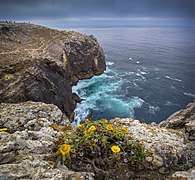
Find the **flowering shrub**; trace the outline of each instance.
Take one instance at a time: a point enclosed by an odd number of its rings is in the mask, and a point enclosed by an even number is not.
[[[128,128],[118,124],[117,125],[109,123],[106,119],[103,119],[98,121],[94,121],[87,119],[86,121],[78,126],[72,130],[67,130],[61,138],[57,143],[57,152],[55,156],[56,164],[61,160],[61,163],[63,163],[69,168],[76,171],[84,171],[93,172],[97,175],[98,174],[108,174],[112,171],[116,171],[117,169],[124,168],[125,163],[126,169],[130,170],[134,170],[139,169],[145,160],[146,154],[140,144],[134,142],[130,135]]]

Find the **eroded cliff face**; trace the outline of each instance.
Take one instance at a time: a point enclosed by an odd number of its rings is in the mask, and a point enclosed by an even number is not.
[[[95,37],[81,34],[76,32],[68,31],[60,31],[36,25],[28,24],[8,23],[2,23],[0,26],[0,103],[4,102],[11,103],[23,102],[28,100],[37,101],[54,104],[58,106],[69,118],[74,111],[78,97],[74,94],[72,94],[72,85],[76,84],[79,80],[88,78],[103,73],[106,67],[104,54]]]

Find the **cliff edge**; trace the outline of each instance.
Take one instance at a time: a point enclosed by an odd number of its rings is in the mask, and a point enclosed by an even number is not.
[[[139,164],[133,164],[131,160],[139,151],[125,151],[125,146],[124,142],[118,142],[121,149],[120,156],[123,161],[117,160],[108,166],[108,170],[101,169],[108,161],[107,153],[102,157],[100,156],[95,162],[95,167],[93,161],[81,161],[83,149],[79,148],[79,153],[74,157],[75,153],[73,150],[74,144],[71,140],[72,149],[69,155],[73,158],[71,162],[75,162],[79,169],[75,170],[67,167],[62,162],[57,164],[50,158],[56,156],[56,148],[60,148],[57,144],[64,135],[68,133],[69,138],[73,134],[78,131],[85,140],[82,144],[90,143],[90,136],[86,136],[83,131],[84,126],[88,127],[94,122],[87,122],[78,127],[73,127],[58,107],[52,104],[48,104],[30,101],[26,102],[13,104],[5,103],[0,103],[0,179],[71,179],[86,180],[93,179],[97,180],[110,179],[126,180],[133,179],[164,179],[168,180],[185,179],[195,179],[195,151],[194,140],[186,139],[186,133],[182,130],[168,129],[154,125],[146,124],[130,118],[117,118],[110,120],[108,125],[113,128],[121,126],[125,128],[125,135],[132,144],[139,143],[146,154],[145,160]],[[83,147],[88,153],[88,159],[93,155],[92,147],[97,148],[95,152],[100,154],[101,150],[98,145],[92,144],[90,149]],[[96,136],[94,142],[102,144],[102,136]],[[94,125],[97,129],[97,134],[99,126],[95,120]],[[185,111],[191,112],[189,105]],[[106,143],[113,143],[110,138]],[[125,158],[124,150],[129,157]],[[193,118],[188,122],[194,122]],[[133,166],[136,170],[131,170]],[[106,125],[107,124],[102,124],[109,129]],[[63,142],[68,139],[64,138]]]
[[[1,23],[0,26],[0,97],[0,103],[13,103],[24,102],[29,100],[42,102],[56,105],[70,118],[72,115],[76,105],[76,103],[79,99],[76,94],[72,94],[72,86],[82,79],[90,78],[95,75],[103,73],[106,68],[104,54],[95,37],[86,35],[71,31],[61,31],[27,23]]]

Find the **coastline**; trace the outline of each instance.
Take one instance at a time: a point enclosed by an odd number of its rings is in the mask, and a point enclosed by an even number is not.
[[[2,47],[1,52],[1,74],[2,78],[0,82],[1,87],[0,92],[1,98],[0,107],[0,179],[72,179],[97,179],[97,174],[93,171],[89,170],[78,172],[68,169],[66,166],[58,164],[54,169],[55,163],[47,158],[54,153],[56,143],[63,134],[68,130],[74,131],[76,127],[72,126],[70,122],[76,103],[80,101],[79,97],[75,94],[72,94],[72,85],[76,84],[79,80],[90,78],[95,75],[99,75],[105,71],[105,58],[102,49],[94,36],[87,36],[79,33],[54,30],[36,25],[15,23],[13,24],[0,24],[1,30]],[[116,176],[119,179],[127,179],[131,178],[138,179],[145,177],[153,179],[157,178],[176,179],[179,177],[188,178],[194,178],[195,154],[194,143],[195,133],[194,129],[195,125],[195,102],[191,102],[186,108],[174,114],[165,121],[158,125],[154,123],[148,124],[129,118],[114,118],[109,121],[109,124],[125,126],[128,130],[128,134],[132,136],[132,141],[137,142],[142,146],[144,150],[151,153],[145,158],[145,163],[146,169],[142,169],[134,172],[128,170],[128,175],[119,171],[114,171],[109,174],[110,177]]]

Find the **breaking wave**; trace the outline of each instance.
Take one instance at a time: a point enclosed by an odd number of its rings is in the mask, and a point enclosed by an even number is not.
[[[144,101],[140,97],[136,96],[127,97],[125,92],[121,92],[121,88],[125,82],[121,75],[107,68],[107,71],[103,74],[99,76],[94,77],[89,80],[84,80],[80,81],[77,85],[73,87],[73,92],[76,92],[83,100],[77,107],[75,111],[75,124],[76,124],[90,116],[96,119],[106,118],[111,119],[117,117],[134,117],[134,109],[141,107]]]

